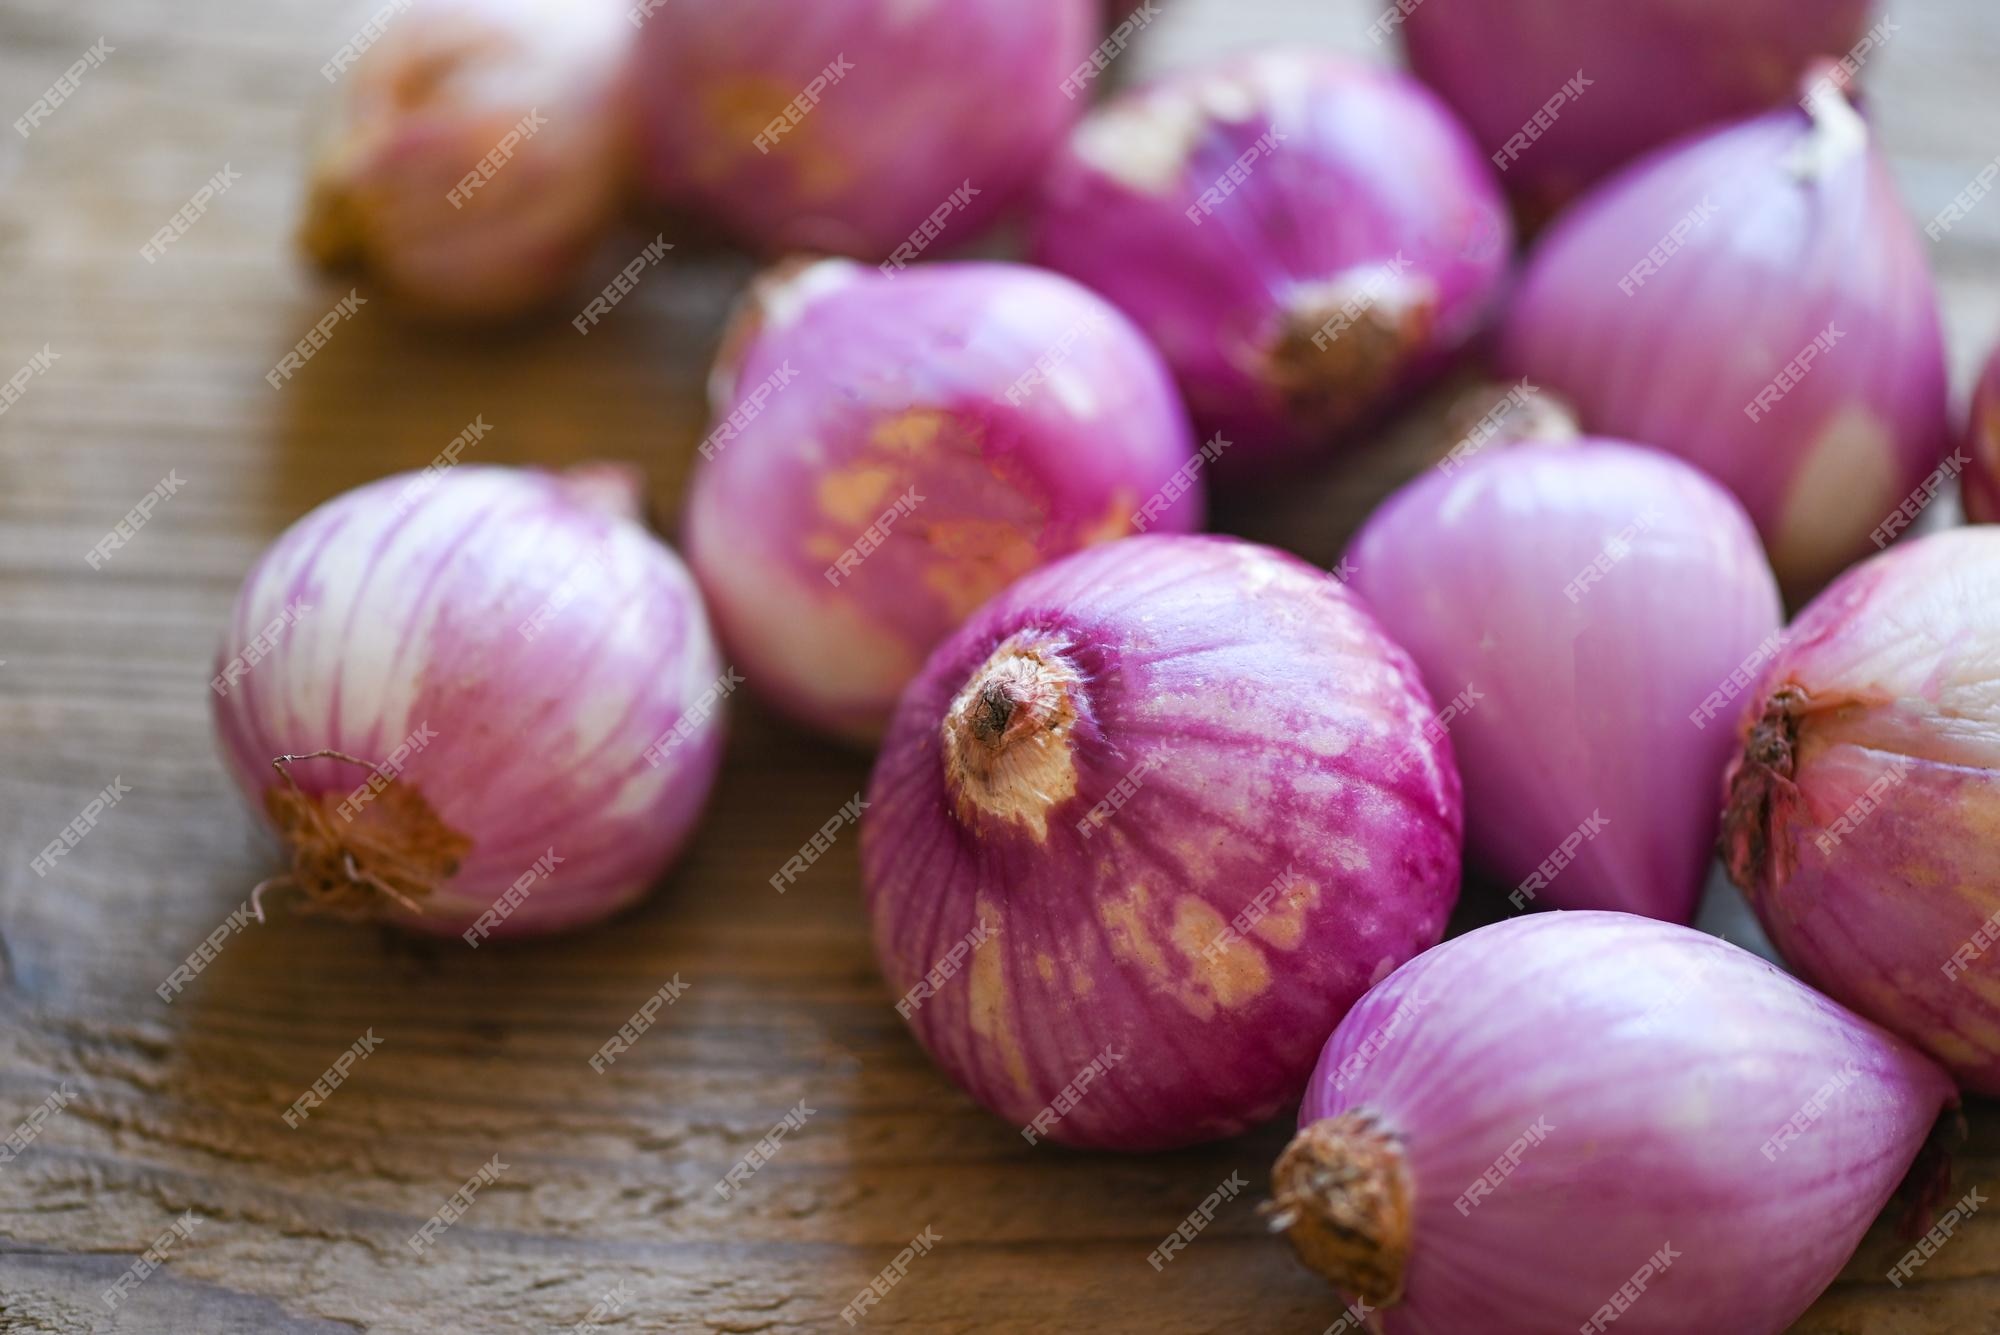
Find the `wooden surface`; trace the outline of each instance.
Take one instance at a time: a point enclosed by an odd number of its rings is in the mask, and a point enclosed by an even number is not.
[[[3,0],[0,10],[0,121],[10,121],[101,35],[115,49],[28,142],[0,131],[0,381],[46,344],[59,356],[0,421],[0,1136],[67,1080],[76,1098],[0,1176],[0,1332],[569,1330],[618,1284],[629,1297],[610,1330],[744,1333],[840,1330],[839,1308],[926,1226],[943,1240],[864,1321],[880,1331],[1322,1331],[1337,1305],[1252,1215],[1283,1127],[1199,1151],[1137,1160],[1030,1147],[934,1073],[902,1028],[868,951],[850,837],[779,899],[765,877],[864,781],[865,761],[792,734],[751,705],[741,709],[711,818],[687,860],[642,908],[603,928],[529,947],[471,951],[287,915],[238,935],[171,1006],[153,991],[276,863],[216,760],[207,722],[211,657],[236,584],[260,547],[311,505],[380,474],[423,465],[476,414],[493,426],[476,457],[523,464],[609,456],[643,463],[668,507],[705,425],[699,387],[724,304],[748,270],[743,260],[676,254],[585,341],[563,322],[479,339],[424,333],[369,305],[280,393],[262,375],[335,298],[291,262],[304,108],[340,35],[307,5],[255,0]],[[1912,212],[1926,220],[2000,150],[2000,17],[1988,0],[1897,5],[1902,29],[1869,73]],[[1811,1335],[1989,1335],[2000,1327],[2000,1221],[1981,1213],[1897,1294],[1881,1278],[1902,1248],[1882,1227],[1798,1329]],[[1365,51],[1370,4],[1168,0],[1132,71],[1289,35]],[[1337,478],[1225,511],[1228,522],[1327,560],[1364,507],[1414,467],[1410,447],[1367,451]],[[2000,322],[2000,201],[1937,245],[1959,385]],[[1256,1184],[1161,1274],[1145,1256],[1232,1169]],[[677,973],[688,991],[606,1075],[585,1062],[642,1000]],[[381,1046],[300,1130],[279,1115],[336,1056],[372,1028]],[[508,1168],[423,1259],[403,1241],[495,1153]],[[799,1099],[816,1113],[732,1202],[711,1187]],[[29,859],[114,777],[132,790],[46,879]],[[185,484],[102,572],[85,565],[90,547],[171,469]],[[139,246],[226,163],[241,177],[156,265]],[[112,1319],[98,1297],[167,1228],[191,1212],[195,1228]],[[1957,1186],[2000,1189],[2000,1112],[1977,1107]],[[639,242],[622,238],[602,262],[605,275]]]

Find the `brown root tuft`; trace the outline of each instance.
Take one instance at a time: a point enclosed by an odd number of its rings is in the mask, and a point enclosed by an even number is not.
[[[1373,1306],[1389,1306],[1400,1300],[1413,1232],[1411,1185],[1401,1146],[1371,1112],[1355,1110],[1316,1121],[1300,1130],[1275,1163],[1272,1180],[1273,1200],[1263,1208],[1274,1230],[1283,1230],[1303,1262],[1343,1291]]]
[[[457,871],[472,841],[443,822],[419,791],[369,762],[339,751],[323,750],[307,754],[279,756],[271,762],[285,783],[266,792],[266,807],[291,854],[291,870],[257,885],[250,898],[255,913],[262,920],[261,895],[269,888],[299,891],[310,908],[353,921],[380,918],[396,908],[422,914],[424,900]],[[288,768],[293,762],[326,757],[366,768],[380,778],[380,786],[348,813],[349,796],[335,792],[310,795],[301,790]]]

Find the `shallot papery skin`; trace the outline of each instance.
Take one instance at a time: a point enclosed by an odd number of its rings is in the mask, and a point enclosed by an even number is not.
[[[1805,595],[1870,548],[1869,535],[1935,467],[1950,441],[1946,367],[1938,304],[1921,239],[1897,198],[1892,175],[1868,128],[1830,82],[1816,78],[1807,91],[1811,112],[1792,106],[1669,145],[1601,184],[1555,222],[1531,255],[1499,334],[1495,359],[1504,377],[1524,376],[1569,398],[1587,431],[1656,445],[1689,460],[1736,492],[1757,524],[1783,587]]]
[[[878,737],[901,691],[939,639],[1015,578],[1062,554],[1138,531],[1189,532],[1202,523],[1203,467],[1185,411],[1157,354],[1114,308],[1069,280],[1024,265],[981,262],[930,263],[893,276],[843,259],[782,266],[754,285],[725,336],[710,386],[714,423],[690,483],[684,528],[688,554],[725,640],[752,687],[798,722],[858,742]]]
[[[647,182],[659,201],[713,218],[750,245],[768,252],[811,250],[885,262],[907,242],[913,253],[954,248],[968,240],[1018,197],[1086,103],[1091,84],[1074,82],[1099,36],[1096,0],[810,0],[640,0],[642,125]]]
[[[238,787],[284,843],[291,870],[278,881],[340,916],[386,918],[425,932],[466,935],[469,943],[580,926],[634,901],[660,877],[691,833],[720,764],[725,697],[736,677],[723,671],[694,583],[678,559],[637,521],[637,479],[613,470],[566,474],[464,465],[384,478],[328,501],[289,527],[248,573],[223,641],[214,689],[220,747]]]
[[[1869,50],[1856,51],[1870,23],[1871,0],[1624,0],[1612,6],[1596,0],[1423,0],[1419,5],[1387,7],[1372,32],[1401,29],[1410,66],[1457,112],[1485,152],[1505,166],[1502,181],[1530,218],[1541,219],[1592,182],[1646,150],[1709,124],[1746,116],[1784,102],[1815,58],[1849,55],[1864,64]]]
[[[1753,528],[1734,497],[1696,470],[1664,453],[1620,442],[1591,439],[1570,443],[1503,443],[1428,472],[1383,503],[1350,545],[1351,585],[1419,666],[1433,699],[1460,704],[1446,721],[1465,786],[1469,854],[1506,883],[1513,907],[1618,909],[1684,923],[1694,915],[1709,864],[1719,816],[1717,786],[1733,752],[1733,707],[1722,702],[1731,674],[1768,656],[1783,620],[1778,590]]]
[[[2000,523],[2000,347],[1996,347],[1986,363],[1972,395],[1960,476],[1963,508],[1968,519],[1981,523]]]
[[[1144,536],[1079,553],[1020,580],[941,645],[901,699],[869,784],[859,851],[879,962],[920,1044],[951,1078],[1030,1140],[1137,1152],[1227,1137],[1277,1114],[1297,1097],[1323,1035],[1369,986],[1440,938],[1458,891],[1461,795],[1447,740],[1427,726],[1433,709],[1407,657],[1328,573],[1266,547],[1218,537]]]
[[[1923,1146],[1941,1110],[1956,1100],[1950,1080],[1921,1053],[1744,950],[1687,928],[1614,912],[1570,911],[1509,920],[1455,938],[1402,967],[1355,1006],[1327,1041],[1299,1112],[1300,1131],[1273,1170],[1274,1213],[1305,1262],[1374,1312],[1366,1329],[1388,1335],[1545,1335],[1614,1330],[1620,1335],[1777,1335],[1832,1281]]]
[[[2000,530],[1982,524],[1903,542],[1843,575],[1799,615],[1742,715],[1743,750],[1731,770],[1722,846],[1728,868],[1786,961],[1830,995],[1925,1048],[1972,1090],[2000,1096]]]
[[[1492,170],[1442,104],[1421,84],[1397,72],[1303,51],[1273,50],[1174,75],[1114,98],[1079,124],[1049,174],[1033,219],[1032,256],[1102,292],[1134,319],[1163,352],[1204,435],[1218,431],[1233,444],[1217,467],[1253,476],[1322,454],[1436,369],[1478,328],[1495,299],[1510,260],[1511,225]]]
[[[456,320],[508,316],[545,304],[570,288],[619,211],[633,155],[632,34],[621,0],[413,0],[381,19],[372,42],[357,36],[327,66],[334,88],[317,134],[299,243],[310,258],[331,271],[357,270],[378,281],[414,313]]]

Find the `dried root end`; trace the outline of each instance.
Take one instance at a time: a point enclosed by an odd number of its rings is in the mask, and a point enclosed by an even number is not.
[[[1413,1219],[1409,1176],[1400,1143],[1367,1111],[1351,1111],[1304,1126],[1273,1166],[1273,1201],[1265,1208],[1274,1228],[1283,1230],[1303,1262],[1343,1291],[1373,1306],[1389,1306],[1401,1298],[1412,1237]]]
[[[1364,417],[1402,376],[1427,342],[1436,317],[1437,293],[1429,279],[1397,273],[1392,265],[1370,266],[1304,290],[1292,303],[1264,357],[1263,375],[1300,417],[1341,427]]]
[[[455,873],[472,845],[469,838],[444,823],[417,789],[357,758],[334,750],[277,758],[272,762],[285,783],[266,792],[266,807],[291,854],[291,870],[258,886],[251,898],[261,918],[261,896],[266,889],[291,889],[301,894],[310,908],[350,920],[378,919],[399,910],[422,914],[425,900]],[[329,757],[372,770],[379,781],[369,781],[366,801],[354,802],[352,790],[306,794],[288,770],[292,762]]]
[[[1719,842],[1726,869],[1737,886],[1753,896],[1768,885],[1782,884],[1791,871],[1787,841],[1772,835],[1787,806],[1797,800],[1793,781],[1800,718],[1811,706],[1803,689],[1789,684],[1770,693],[1760,716],[1752,723],[1741,755],[1733,762],[1726,779],[1727,799]]]
[[[1018,637],[1002,645],[974,674],[948,708],[941,729],[948,790],[954,795],[961,818],[970,821],[980,812],[1045,833],[1047,810],[1075,793],[1077,778],[1070,734],[1079,716],[1084,680],[1057,645]]]

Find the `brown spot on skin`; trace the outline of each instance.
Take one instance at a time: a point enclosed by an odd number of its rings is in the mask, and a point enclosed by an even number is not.
[[[1225,948],[1210,953],[1211,948],[1221,937],[1229,924],[1213,906],[1193,895],[1181,897],[1176,903],[1173,936],[1175,947],[1188,961],[1193,985],[1209,994],[1223,1009],[1233,1009],[1250,1001],[1269,989],[1271,974],[1261,950],[1251,941],[1233,938]]]
[[[921,453],[932,447],[952,419],[947,413],[933,408],[915,408],[879,420],[871,431],[870,442],[886,452],[910,455]]]
[[[896,482],[896,475],[889,469],[865,463],[857,463],[826,473],[819,483],[817,497],[820,511],[831,520],[844,526],[858,528],[874,522],[886,507],[885,502]]]
[[[1056,966],[1053,957],[1045,952],[1038,952],[1035,958],[1035,965],[1039,976],[1046,985],[1054,985],[1056,977]]]
[[[1205,990],[1188,987],[1179,980],[1162,944],[1149,925],[1150,896],[1144,886],[1135,884],[1124,898],[1108,897],[1098,903],[1098,917],[1108,936],[1114,957],[1135,968],[1151,989],[1171,996],[1199,1018],[1208,1019],[1215,1013],[1215,1001]]]
[[[1286,951],[1296,950],[1303,937],[1307,913],[1317,902],[1320,893],[1317,885],[1301,876],[1295,878],[1280,890],[1266,915],[1251,926],[1251,932],[1273,946]]]
[[[1008,1077],[1023,1095],[1032,1095],[1027,1065],[1014,1025],[1003,961],[1006,952],[1000,950],[973,950],[968,990],[971,1025],[975,1033],[987,1041],[999,1052]],[[977,912],[978,921],[1000,922],[1003,916],[993,904],[980,900]]]
[[[1039,564],[1039,524],[1032,535],[1011,520],[945,519],[924,523],[919,516],[917,531],[934,555],[923,571],[923,582],[946,606],[955,620],[963,620],[996,593]]]
[[[1135,494],[1121,487],[1113,495],[1102,516],[1093,524],[1084,526],[1078,533],[1079,546],[1091,546],[1128,536],[1134,529],[1133,519],[1137,504]]]

